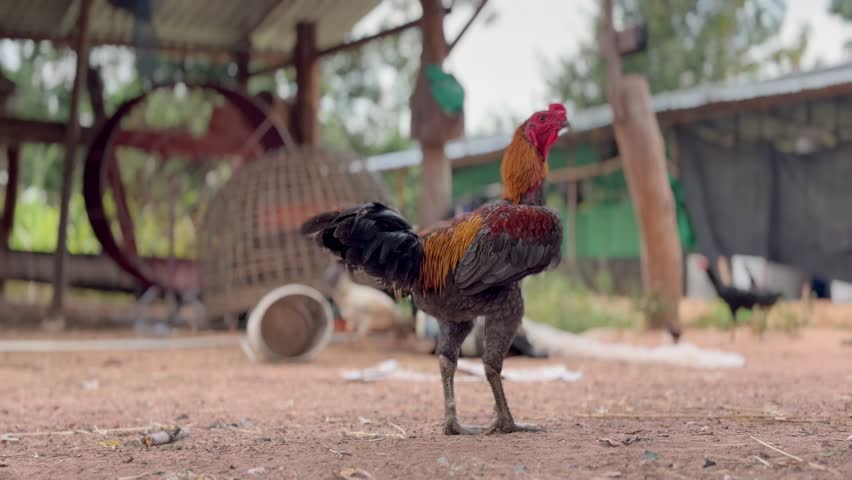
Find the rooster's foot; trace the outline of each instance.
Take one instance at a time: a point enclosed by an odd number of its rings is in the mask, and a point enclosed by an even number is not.
[[[446,435],[479,435],[484,431],[479,427],[461,424],[456,418],[451,417],[446,419],[443,428],[443,433]]]
[[[542,432],[546,430],[538,425],[517,423],[512,421],[506,422],[501,422],[498,420],[485,431],[486,434],[502,434],[520,432]]]

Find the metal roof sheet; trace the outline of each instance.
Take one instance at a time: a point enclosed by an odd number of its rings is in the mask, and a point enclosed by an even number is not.
[[[152,22],[160,44],[165,48],[230,52],[250,49],[257,53],[289,54],[295,44],[295,24],[302,21],[317,21],[319,49],[327,48],[343,41],[354,25],[382,0],[152,0],[153,14]],[[26,38],[65,41],[70,38],[78,16],[81,0],[0,0],[0,38]],[[130,13],[111,4],[109,0],[94,0],[90,22],[93,44],[133,45],[134,20]]]
[[[687,110],[720,103],[732,102],[818,90],[833,86],[848,84],[852,86],[852,62],[823,69],[799,73],[765,81],[743,84],[712,85],[662,93],[653,96],[652,105],[656,113]],[[459,139],[448,142],[445,149],[447,156],[451,161],[473,156],[489,154],[503,150],[509,142],[513,133],[506,133],[495,136]],[[419,165],[422,159],[420,148],[404,150],[370,157],[367,161],[368,168],[377,171],[391,170]],[[612,112],[608,103],[581,111],[571,116],[572,132],[583,132],[610,125],[612,121]]]

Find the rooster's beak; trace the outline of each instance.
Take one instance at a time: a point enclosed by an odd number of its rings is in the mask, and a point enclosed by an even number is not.
[[[570,121],[566,120],[560,124],[560,129],[570,129],[571,127]]]

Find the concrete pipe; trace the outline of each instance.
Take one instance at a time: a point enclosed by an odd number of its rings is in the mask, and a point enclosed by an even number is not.
[[[301,284],[290,284],[275,289],[266,294],[250,312],[247,324],[247,344],[243,346],[251,360],[267,362],[308,360],[324,349],[330,341],[334,330],[334,319],[331,307],[327,300],[317,289]]]

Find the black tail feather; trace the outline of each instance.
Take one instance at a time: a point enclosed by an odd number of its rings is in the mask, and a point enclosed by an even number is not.
[[[423,253],[422,242],[405,219],[395,211],[379,203],[368,203],[340,211],[322,213],[308,220],[302,225],[301,233],[311,236],[315,235],[319,245],[333,253],[350,267],[364,270],[367,274],[382,279],[389,287],[403,291],[410,291],[415,285],[419,276]]]

